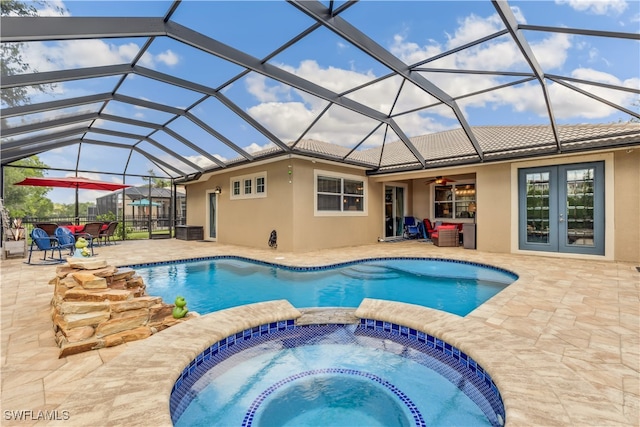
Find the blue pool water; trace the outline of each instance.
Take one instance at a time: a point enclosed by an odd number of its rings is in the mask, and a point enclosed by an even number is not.
[[[501,426],[504,421],[504,407],[497,391],[481,369],[472,359],[438,340],[408,333],[404,336],[392,328],[379,328],[363,320],[361,325],[331,325],[281,328],[265,335],[239,334],[233,339],[198,357],[199,364],[189,368],[190,376],[180,382],[172,394],[171,405],[172,418],[175,426],[224,426],[233,425],[247,427],[276,426],[353,426],[381,427],[430,426]]]
[[[146,267],[136,266],[136,270],[146,283],[148,294],[162,297],[165,302],[172,303],[179,294],[186,299],[188,309],[203,314],[239,305],[278,299],[286,299],[297,308],[314,307],[357,307],[365,297],[410,303],[437,309],[464,316],[516,280],[517,276],[505,270],[476,264],[453,261],[416,258],[408,259],[402,258],[369,260],[319,268],[293,268],[236,257],[220,257],[207,260],[163,264]]]

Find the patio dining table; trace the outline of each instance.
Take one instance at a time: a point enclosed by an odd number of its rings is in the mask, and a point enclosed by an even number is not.
[[[85,228],[86,224],[82,224],[80,225],[62,225],[62,227],[64,227],[70,230],[74,235],[75,236],[81,235],[85,232]],[[106,230],[108,227],[108,223],[104,223],[106,224],[103,224],[100,231],[102,232]]]
[[[68,229],[75,235],[84,231],[85,225],[83,224],[81,225],[62,225],[62,227],[64,227]]]

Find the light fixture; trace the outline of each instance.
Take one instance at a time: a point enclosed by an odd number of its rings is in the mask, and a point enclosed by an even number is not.
[[[214,194],[221,194],[222,192],[221,188],[220,186],[216,186],[214,190]]]

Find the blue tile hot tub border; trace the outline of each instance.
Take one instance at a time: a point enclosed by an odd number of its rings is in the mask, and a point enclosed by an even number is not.
[[[457,348],[433,336],[402,325],[373,319],[360,319],[356,333],[378,337],[382,334],[393,340],[433,357],[441,363],[433,366],[443,376],[451,379],[451,372],[447,371],[447,367],[456,372],[465,374],[466,381],[463,390],[480,408],[494,425],[504,425],[505,415],[504,405],[499,390],[490,375],[471,357]],[[233,355],[243,350],[275,337],[285,332],[303,328],[332,326],[337,328],[345,325],[311,325],[297,326],[294,319],[261,325],[238,332],[211,345],[186,366],[172,387],[170,399],[170,412],[174,424],[198,392],[193,390],[194,384],[212,367]]]

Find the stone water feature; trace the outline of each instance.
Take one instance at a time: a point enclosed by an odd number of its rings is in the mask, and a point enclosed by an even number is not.
[[[130,268],[119,268],[108,264],[106,260],[93,258],[68,258],[67,263],[58,267],[56,271],[56,277],[49,282],[54,288],[54,295],[51,303],[52,309],[51,313],[56,341],[60,349],[59,358],[82,352],[119,345],[124,343],[146,338],[169,327],[194,317],[198,314],[190,311],[184,318],[176,319],[172,316],[173,304],[164,303],[161,298],[147,295],[145,282]]]

